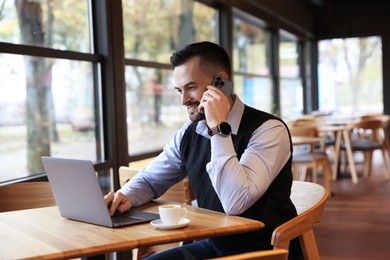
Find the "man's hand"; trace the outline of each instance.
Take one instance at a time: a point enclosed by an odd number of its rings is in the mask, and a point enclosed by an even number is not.
[[[120,192],[111,192],[104,196],[104,199],[107,206],[108,208],[109,206],[109,213],[111,217],[115,212],[117,210],[122,213],[130,209],[131,207],[131,203],[127,196],[126,196]]]
[[[199,111],[204,110],[205,115],[207,124],[210,128],[215,126],[227,120],[230,109],[229,99],[221,92],[221,90],[214,86],[210,85],[211,86],[207,86],[208,91],[207,89],[203,94],[199,107]]]

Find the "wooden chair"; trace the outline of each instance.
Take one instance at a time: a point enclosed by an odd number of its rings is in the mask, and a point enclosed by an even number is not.
[[[331,176],[332,176],[330,163],[328,155],[325,150],[321,149],[316,149],[314,145],[310,145],[312,146],[302,148],[302,146],[296,146],[294,147],[292,164],[293,168],[294,178],[299,180],[306,181],[306,174],[308,169],[312,169],[312,178],[313,182],[317,183],[317,172],[318,168],[322,168],[324,180],[323,182],[325,187],[330,190],[331,188]],[[294,125],[289,129],[292,136],[309,137],[318,137],[318,131],[316,127],[312,125]]]
[[[173,186],[164,194],[160,198],[167,200],[176,202],[180,203],[184,203],[188,205],[194,205],[195,197],[189,183],[188,176],[181,181]],[[122,186],[133,177],[142,169],[140,168],[135,168],[123,166],[119,167],[120,182],[121,186]]]
[[[386,178],[390,178],[390,168],[388,158],[388,146],[386,138],[387,133],[383,130],[387,127],[388,122],[382,120],[378,118],[366,118],[356,123],[351,125],[351,147],[353,152],[362,152],[364,155],[364,176],[368,178],[371,174],[373,152],[376,150],[381,150],[386,170]],[[345,150],[345,146],[343,144],[340,149]]]
[[[280,249],[276,249],[274,250],[268,250],[252,252],[239,254],[228,256],[216,258],[212,258],[212,259],[225,260],[287,260],[288,258],[288,250]]]
[[[287,259],[287,255],[283,255],[289,250],[290,241],[298,237],[299,237],[303,253],[305,259],[314,260],[320,260],[313,229],[313,224],[320,222],[325,206],[325,202],[329,194],[328,190],[322,186],[316,183],[300,181],[293,181],[290,197],[297,210],[298,216],[277,227],[274,231],[272,236],[271,243],[273,246],[273,250],[269,250],[259,251],[251,253],[239,254],[226,257],[216,258],[225,260],[232,259]],[[277,252],[275,256],[283,258],[267,258],[268,256],[272,257],[271,251]],[[255,258],[244,258],[253,256]],[[257,257],[255,253],[260,253]],[[261,258],[262,255],[266,258]]]
[[[48,182],[27,182],[23,183],[16,183],[3,186],[0,186],[0,212],[19,210],[35,208],[42,207],[55,206],[56,202],[50,186]]]
[[[321,130],[321,120],[318,120],[318,117],[307,115],[305,115],[301,117],[294,121],[293,126],[294,127],[301,127],[305,126],[308,127],[312,127],[314,131],[314,136],[323,138],[322,139],[318,147],[317,145],[316,148],[319,148],[324,151],[330,147],[334,147],[335,143],[335,137],[329,133]]]
[[[271,241],[274,249],[283,249],[288,250],[289,248],[290,241],[298,237],[299,237],[302,249],[305,259],[315,260],[320,259],[315,239],[313,228],[313,224],[320,222],[325,206],[325,202],[329,194],[328,190],[321,185],[309,182],[297,181],[293,181],[291,196],[291,199],[297,209],[298,215],[294,218],[281,225],[274,230]]]
[[[387,161],[390,166],[390,141],[388,129],[390,122],[390,115],[385,114],[382,114],[378,115],[368,115],[364,116],[360,119],[365,120],[370,120],[374,119],[379,120],[382,122],[381,128],[382,128],[380,132],[379,133],[379,137],[382,143],[382,155],[384,160],[388,160]],[[386,176],[386,177],[390,179],[390,175],[388,172]]]
[[[381,120],[382,124],[383,144],[382,149],[382,155],[387,154],[388,164],[390,164],[390,141],[388,129],[390,124],[390,115],[382,115],[378,117]],[[390,178],[390,174],[388,172],[387,176],[388,180]]]

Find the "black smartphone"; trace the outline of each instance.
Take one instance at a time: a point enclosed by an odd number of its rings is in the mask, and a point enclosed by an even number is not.
[[[212,84],[213,85],[217,87],[222,91],[224,95],[228,97],[232,94],[233,88],[233,84],[232,82],[228,80],[223,78],[223,77],[217,75],[217,76],[214,77]]]

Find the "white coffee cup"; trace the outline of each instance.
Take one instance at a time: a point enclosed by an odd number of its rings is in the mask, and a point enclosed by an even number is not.
[[[159,212],[160,218],[163,224],[168,225],[177,224],[181,220],[187,215],[187,209],[181,206],[181,205],[170,204],[168,205],[163,205],[159,207]]]

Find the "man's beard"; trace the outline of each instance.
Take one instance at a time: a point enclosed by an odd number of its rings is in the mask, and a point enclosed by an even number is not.
[[[191,112],[193,113],[189,113],[189,116],[190,120],[194,122],[204,120],[205,118],[205,114],[202,112]]]
[[[189,112],[189,119],[194,122],[200,121],[205,119],[205,115],[203,109],[202,110],[200,113],[198,110],[194,112]],[[200,102],[198,101],[196,101],[191,104],[192,105],[194,105],[199,106]]]

